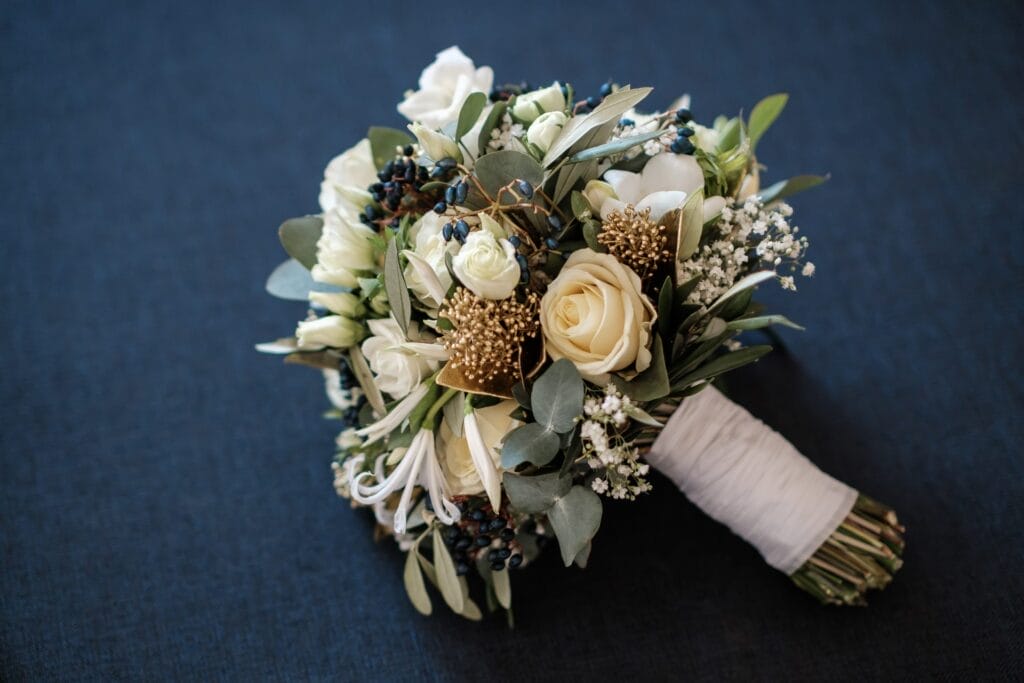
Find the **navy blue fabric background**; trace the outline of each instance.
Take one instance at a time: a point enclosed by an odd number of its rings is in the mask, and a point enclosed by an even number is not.
[[[0,125],[2,200],[0,367],[0,679],[9,680],[145,679],[538,680],[622,677],[704,679],[1020,678],[1024,676],[1024,468],[1021,455],[1022,229],[1022,7],[1014,2],[827,3],[717,2],[512,3],[485,8],[474,3],[391,4],[7,2],[0,11]],[[357,140],[369,124],[401,125],[394,106],[437,50],[454,43],[505,80],[568,80],[587,93],[607,79],[655,86],[654,105],[688,90],[699,117],[748,108],[762,95],[786,89],[792,103],[760,146],[769,181],[802,172],[832,172],[832,182],[794,202],[819,272],[795,295],[765,288],[764,299],[809,329],[783,333],[787,349],[730,378],[734,395],[832,474],[895,506],[909,527],[906,569],[867,609],[823,609],[762,563],[755,551],[698,512],[663,480],[637,504],[608,504],[589,570],[562,570],[554,554],[512,580],[518,628],[510,632],[499,618],[474,625],[443,612],[425,620],[409,606],[401,584],[401,555],[390,543],[374,544],[367,514],[351,512],[333,493],[329,465],[335,424],[319,419],[325,404],[318,375],[257,354],[251,344],[286,334],[304,310],[264,295],[264,277],[283,258],[274,232],[280,220],[313,210],[326,160]]]

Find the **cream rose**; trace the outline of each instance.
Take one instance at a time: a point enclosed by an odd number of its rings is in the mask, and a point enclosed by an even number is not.
[[[377,181],[377,171],[373,162],[370,140],[364,138],[353,147],[331,160],[325,170],[319,197],[319,202],[324,213],[337,209],[356,216],[371,199],[367,188]]]
[[[404,272],[406,283],[409,289],[419,301],[433,311],[439,308],[447,291],[453,283],[445,262],[445,254],[457,252],[458,244],[455,240],[445,241],[443,237],[443,226],[450,220],[431,211],[418,221],[409,232],[415,248],[403,251],[409,262]]]
[[[440,462],[452,495],[475,495],[485,492],[485,487],[471,449],[472,446],[464,429],[462,436],[456,436],[449,427],[446,421],[442,421],[438,434],[438,451]],[[494,472],[500,472],[500,445],[505,436],[520,423],[509,416],[517,406],[516,401],[506,400],[485,408],[477,408],[473,411],[486,454],[491,463],[480,463],[492,466]]]
[[[581,249],[571,255],[558,276],[549,286],[541,301],[541,322],[548,353],[553,359],[569,358],[584,377],[594,382],[604,382],[608,373],[627,370],[644,371],[651,363],[650,345],[652,324],[656,318],[656,309],[641,292],[641,280],[634,272],[610,255],[597,253],[589,249]]]
[[[446,357],[443,348],[439,344],[407,341],[398,324],[393,318],[367,320],[372,335],[363,342],[361,350],[376,378],[376,382],[381,391],[389,394],[396,399],[404,398],[439,366],[439,361]],[[420,331],[414,321],[409,328],[410,337],[417,338]]]
[[[484,299],[499,300],[509,297],[513,292],[520,278],[520,269],[516,259],[516,248],[506,239],[498,238],[488,229],[482,229],[471,233],[453,260],[453,271],[462,283],[474,293]]]
[[[564,112],[560,111],[545,112],[531,124],[527,132],[527,140],[545,154],[561,133],[564,126],[568,120]]]

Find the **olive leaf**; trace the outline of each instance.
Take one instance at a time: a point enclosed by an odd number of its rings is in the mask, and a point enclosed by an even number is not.
[[[800,175],[778,182],[759,192],[760,199],[766,204],[783,199],[821,184],[828,180],[830,176],[827,174],[823,176],[815,175]]]
[[[755,149],[758,141],[781,113],[788,101],[788,93],[778,93],[764,98],[756,104],[751,112],[747,126],[751,149]]]
[[[404,585],[411,602],[418,612],[426,616],[432,614],[432,605],[426,589],[415,547],[407,553],[403,576]]]
[[[405,336],[408,337],[408,330],[411,319],[411,303],[408,289],[406,285],[399,258],[397,239],[390,239],[385,254],[384,274],[385,286],[393,316]]]
[[[455,137],[456,141],[460,141],[472,128],[478,120],[487,102],[487,96],[482,92],[473,92],[466,99],[461,108],[459,115],[455,133]]]

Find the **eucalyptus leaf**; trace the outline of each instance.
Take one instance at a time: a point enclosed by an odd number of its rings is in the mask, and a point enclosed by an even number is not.
[[[779,325],[803,331],[804,327],[791,321],[783,315],[766,315],[734,320],[728,323],[728,329],[733,330],[752,330],[759,329],[773,325]]]
[[[589,202],[583,194],[579,191],[573,191],[571,194],[571,206],[573,214],[578,220],[585,220],[591,218],[592,214],[592,210]]]
[[[371,127],[366,135],[370,142],[373,161],[378,170],[382,169],[385,164],[395,158],[397,148],[406,146],[413,142],[413,138],[404,131],[385,127]]]
[[[602,504],[598,495],[590,489],[582,486],[574,486],[563,496],[558,498],[547,512],[548,519],[557,537],[564,565],[569,567],[598,531],[602,515]]]
[[[423,577],[416,554],[415,549],[411,549],[407,554],[403,575],[404,585],[411,602],[418,612],[426,616],[432,614],[432,605],[426,589]]]
[[[572,362],[564,358],[554,362],[534,383],[531,393],[531,405],[535,420],[545,428],[560,433],[570,431],[574,428],[576,418],[581,414],[584,397],[584,382]]]
[[[788,93],[778,93],[764,98],[755,105],[750,115],[748,125],[748,133],[751,149],[754,149],[762,136],[782,112],[788,101]]]
[[[598,239],[598,228],[600,224],[594,220],[586,220],[583,225],[582,232],[586,245],[592,250],[598,253],[606,253],[607,249]]]
[[[321,235],[323,226],[323,219],[319,216],[305,216],[290,219],[281,224],[278,231],[280,242],[288,254],[308,269],[312,269],[317,262],[317,243]]]
[[[766,345],[748,347],[722,355],[685,376],[673,384],[672,389],[674,391],[687,389],[696,382],[712,378],[729,371],[754,362],[772,350],[772,346]]]
[[[385,286],[392,315],[398,324],[404,335],[408,338],[408,330],[411,319],[411,303],[408,289],[406,285],[399,258],[398,245],[397,239],[391,239],[388,244],[385,254],[384,272]]]
[[[585,569],[587,565],[592,548],[592,542],[588,542],[584,547],[577,555],[574,559],[574,563],[581,569]]]
[[[537,514],[548,510],[557,500],[568,492],[572,485],[572,477],[555,472],[547,474],[530,476],[517,475],[507,471],[502,474],[502,483],[512,505],[517,511],[528,514]]]
[[[765,204],[769,204],[775,201],[781,200],[798,193],[812,188],[821,184],[829,179],[828,175],[823,176],[815,175],[799,175],[774,184],[762,190],[759,194],[760,198]]]
[[[434,561],[440,591],[445,601],[454,612],[459,613],[463,611],[465,603],[465,597],[456,572],[452,558],[442,539],[439,528],[435,527],[433,534],[433,545]]]
[[[628,137],[622,138],[581,151],[569,157],[566,163],[573,164],[591,160],[598,160],[616,154],[621,153],[648,141],[665,135],[667,131],[659,129]]]
[[[544,173],[540,165],[528,155],[521,152],[510,150],[501,150],[484,155],[478,159],[474,171],[481,185],[493,199],[500,188],[504,187],[517,180],[524,180],[536,188],[543,183]]]
[[[491,571],[494,592],[499,604],[506,609],[510,608],[511,604],[511,590],[509,572],[508,568],[503,570]]]
[[[277,298],[299,301],[308,301],[310,291],[334,293],[348,291],[344,288],[314,281],[309,270],[295,259],[291,258],[278,265],[268,278],[266,285],[266,291]]]
[[[607,96],[600,105],[589,114],[570,118],[562,132],[548,151],[543,161],[544,167],[549,167],[567,152],[589,132],[597,127],[617,122],[623,113],[634,107],[648,95],[652,89],[648,87],[633,89],[626,87]]]
[[[535,422],[531,422],[517,428],[508,434],[501,448],[501,462],[503,468],[511,470],[524,463],[528,462],[538,466],[542,466],[550,462],[558,452],[560,445],[560,441],[556,433]]]
[[[487,102],[487,96],[482,92],[473,92],[466,99],[463,104],[459,114],[455,138],[457,142],[471,130],[478,120]]]

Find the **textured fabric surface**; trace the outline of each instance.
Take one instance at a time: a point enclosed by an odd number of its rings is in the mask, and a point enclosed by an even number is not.
[[[1018,189],[1021,158],[1022,8],[1015,2],[818,3],[513,3],[500,10],[471,3],[421,4],[414,14],[395,4],[6,2],[0,10],[0,129],[2,193],[0,371],[0,678],[7,680],[530,680],[639,678],[828,680],[1024,678],[1024,477],[1021,370],[1024,205]],[[334,497],[329,467],[334,426],[318,417],[326,404],[317,374],[255,353],[251,344],[287,333],[303,308],[265,296],[263,279],[282,257],[274,231],[280,220],[315,209],[319,178],[329,157],[357,140],[369,123],[400,125],[394,106],[436,51],[455,42],[505,80],[563,78],[592,93],[606,79],[654,86],[657,106],[689,90],[697,113],[735,112],[769,93],[787,89],[792,103],[760,146],[770,179],[831,170],[833,181],[794,202],[819,272],[796,296],[765,287],[764,300],[809,329],[782,333],[787,349],[730,378],[732,396],[790,439],[824,470],[896,507],[909,527],[907,565],[894,584],[866,609],[823,609],[762,563],[755,550],[698,512],[664,479],[637,504],[610,504],[587,571],[561,569],[554,554],[513,578],[516,630],[497,619],[474,625],[444,613],[422,619],[403,595],[399,551],[372,541],[370,520]]]

